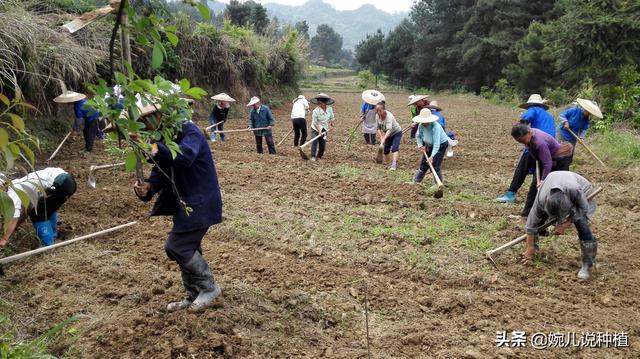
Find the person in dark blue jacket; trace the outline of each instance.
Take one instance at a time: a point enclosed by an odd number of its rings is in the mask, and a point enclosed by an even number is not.
[[[526,110],[521,116],[520,122],[527,124],[532,128],[538,129],[546,133],[555,138],[556,134],[555,123],[553,116],[547,111],[548,107],[540,94],[534,94],[529,97],[527,102],[518,106]],[[516,194],[524,182],[528,174],[533,174],[535,170],[535,162],[532,160],[526,146],[521,155],[513,175],[511,183],[506,193],[502,196],[497,198],[496,201],[502,203],[515,203]]]
[[[216,297],[221,294],[221,289],[215,281],[209,266],[202,256],[201,242],[209,227],[222,222],[222,204],[220,188],[215,167],[209,146],[203,133],[193,122],[185,121],[176,139],[181,152],[174,159],[169,149],[163,142],[156,142],[150,161],[155,164],[148,179],[142,185],[136,184],[134,188],[139,198],[144,201],[150,201],[157,193],[157,197],[151,212],[151,216],[164,216],[169,215],[173,217],[173,227],[165,244],[165,250],[169,258],[177,262],[180,268],[186,296],[182,301],[169,303],[166,309],[170,312],[187,308],[191,311],[200,311],[210,306]]]
[[[258,130],[254,131],[257,153],[263,153],[262,140],[263,136],[265,138],[268,148],[269,154],[275,155],[276,151],[271,129],[275,124],[275,120],[269,107],[262,104],[260,98],[253,96],[247,106],[251,108],[248,124],[249,128],[267,128],[269,129]]]
[[[74,109],[76,120],[74,121],[73,130],[78,131],[82,128],[85,145],[84,149],[85,155],[90,154],[92,150],[99,131],[99,120],[101,113],[86,103],[87,99],[82,99],[74,103]]]

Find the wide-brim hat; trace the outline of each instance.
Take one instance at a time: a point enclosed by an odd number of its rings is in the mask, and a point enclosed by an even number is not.
[[[367,103],[371,105],[376,105],[381,102],[385,100],[385,96],[380,92],[376,90],[367,90],[362,93],[362,100]]]
[[[437,100],[434,100],[430,102],[430,104],[426,107],[432,110],[441,111],[442,111],[442,108],[438,106],[438,104]]]
[[[603,119],[603,115],[597,103],[593,101],[579,98],[577,100],[578,105],[585,110],[591,114],[599,119]]]
[[[432,123],[438,121],[439,117],[431,113],[430,109],[426,108],[423,108],[418,115],[413,118],[412,121],[416,123]]]
[[[311,99],[311,102],[315,104],[318,104],[319,101],[324,102],[328,105],[331,105],[336,102],[331,97],[326,94],[322,93],[320,93]]]
[[[300,95],[293,100],[292,103],[294,103],[299,100],[306,100],[306,97],[305,96],[301,94],[302,95]]]
[[[54,102],[59,103],[71,103],[79,101],[88,97],[84,94],[68,90],[65,90],[62,94],[53,99]]]
[[[549,108],[550,107],[546,104],[546,100],[543,99],[541,95],[537,94],[532,94],[527,101],[527,102],[520,104],[519,107],[523,109],[527,109],[532,106],[540,106],[544,108],[545,110]]]
[[[250,100],[248,104],[245,106],[249,107],[254,105],[260,102],[261,101],[259,97],[255,96],[253,96]]]
[[[420,101],[428,98],[430,96],[428,95],[416,95],[411,99],[407,105],[408,106],[414,105],[416,103]]]
[[[211,97],[211,99],[218,101],[231,102],[236,102],[236,100],[227,94],[225,93],[221,93]]]

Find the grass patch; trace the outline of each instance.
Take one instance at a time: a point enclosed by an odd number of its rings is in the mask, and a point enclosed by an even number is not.
[[[611,130],[593,135],[592,142],[593,151],[605,161],[602,157],[606,158],[606,164],[618,167],[623,167],[640,163],[640,137],[636,134],[630,132]],[[581,148],[585,153],[585,157],[587,154],[585,148]],[[578,144],[579,148],[582,146]]]
[[[339,177],[348,178],[357,177],[361,176],[364,172],[362,169],[354,167],[346,166],[342,166],[337,169],[337,174]]]

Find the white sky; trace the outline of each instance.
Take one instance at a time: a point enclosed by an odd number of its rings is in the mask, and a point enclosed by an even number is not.
[[[413,0],[324,0],[324,2],[330,4],[339,10],[353,10],[365,4],[369,4],[373,5],[379,9],[392,13],[404,11],[409,11],[413,3]],[[277,3],[296,6],[304,4],[307,0],[253,0],[261,4],[270,3]],[[230,0],[217,0],[224,3],[228,3]]]

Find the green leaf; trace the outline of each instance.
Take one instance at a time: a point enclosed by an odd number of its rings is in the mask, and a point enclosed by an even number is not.
[[[9,149],[10,148],[6,148],[4,152],[5,152],[6,168],[7,171],[11,170],[14,166],[14,157]]]
[[[14,204],[12,200],[6,192],[2,191],[0,194],[0,211],[3,217],[4,229],[5,234],[8,227],[9,222],[12,220],[15,209]]]
[[[163,29],[165,29],[165,31],[175,33],[177,31],[177,27],[172,25],[171,26],[167,26]]]
[[[9,143],[8,146],[8,148],[13,155],[17,158],[20,154],[21,152],[19,147],[14,143]]]
[[[8,144],[9,140],[9,136],[6,130],[2,128],[0,128],[0,149],[5,150]]]
[[[127,155],[125,162],[125,169],[127,172],[131,172],[136,169],[137,156],[134,151],[130,151]]]
[[[174,34],[170,32],[166,32],[165,34],[168,40],[171,44],[173,47],[177,46],[179,40],[177,36]]]
[[[152,55],[152,59],[151,63],[152,69],[158,69],[162,64],[164,60],[163,48],[161,44],[162,43],[156,42],[154,44]]]
[[[203,18],[206,22],[209,22],[211,17],[210,10],[207,5],[203,3],[199,3],[197,6],[198,11],[199,11]]]
[[[17,195],[22,203],[22,207],[24,208],[28,208],[31,201],[28,195],[23,191],[14,187],[12,187],[14,191]]]
[[[187,91],[190,87],[190,83],[188,79],[183,79],[179,81],[179,86],[180,84],[181,89],[183,92]]]
[[[4,103],[7,107],[8,106],[10,105],[10,101],[7,96],[3,95],[5,94],[0,93],[0,101]]]
[[[187,95],[194,98],[195,99],[199,99],[207,95],[207,92],[201,88],[197,87],[193,87],[183,92]]]
[[[11,117],[12,122],[14,127],[21,131],[24,131],[25,127],[24,122],[22,118],[16,114],[12,113],[7,113],[8,116]]]
[[[28,159],[29,160],[29,164],[33,167],[35,164],[35,157],[34,153],[26,144],[22,143],[18,143],[18,145],[22,150],[22,151]]]

